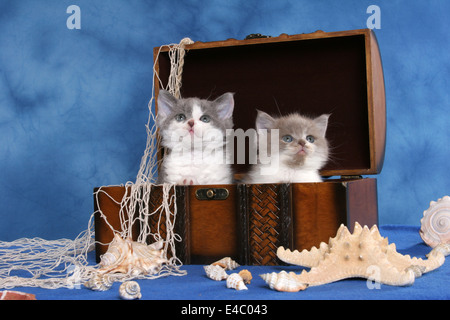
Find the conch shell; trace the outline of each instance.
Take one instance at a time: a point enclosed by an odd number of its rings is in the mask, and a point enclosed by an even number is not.
[[[233,274],[229,275],[226,282],[227,288],[232,288],[238,290],[248,290],[247,286],[246,286],[242,277],[237,273],[231,273]]]
[[[271,289],[279,291],[290,292],[296,292],[307,289],[308,285],[302,282],[298,281],[295,277],[291,277],[286,271],[282,271],[278,273],[273,272],[268,274],[262,274],[261,276],[264,281],[268,284]]]
[[[240,265],[235,261],[229,257],[225,257],[211,264],[213,265],[217,265],[222,267],[223,269],[228,270],[232,270],[238,268]]]
[[[437,200],[437,202],[431,201],[428,209],[423,212],[423,217],[421,220],[421,228],[419,232],[421,237],[426,244],[433,248],[442,243],[450,243],[450,196],[445,196]]]
[[[117,234],[116,234],[107,251],[101,258],[99,265],[101,267],[96,271],[101,274],[108,273],[121,273],[133,276],[153,274],[157,273],[161,268],[162,264],[168,262],[164,255],[163,244],[162,240],[149,245],[133,241],[130,239],[123,239]]]
[[[219,265],[208,265],[203,267],[208,278],[209,278],[216,281],[219,281],[227,279],[228,275],[225,270],[224,268]]]
[[[119,293],[121,298],[124,299],[129,300],[140,299],[142,296],[139,284],[135,281],[124,281],[119,288]]]

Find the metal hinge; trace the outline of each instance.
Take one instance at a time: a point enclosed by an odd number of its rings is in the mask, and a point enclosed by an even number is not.
[[[351,175],[347,176],[341,176],[342,181],[343,180],[349,180],[360,179],[364,178],[360,175]]]
[[[266,38],[271,38],[271,36],[264,35],[257,33],[253,33],[255,34],[250,34],[245,37],[245,40],[253,39]]]

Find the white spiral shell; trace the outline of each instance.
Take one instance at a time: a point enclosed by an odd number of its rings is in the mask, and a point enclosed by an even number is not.
[[[226,270],[232,270],[238,268],[240,265],[230,257],[225,257],[211,264],[214,265],[218,265],[225,269]]]
[[[95,273],[84,285],[88,288],[95,291],[104,291],[109,290],[112,286],[114,282],[114,280],[111,275]]]
[[[139,284],[135,281],[124,281],[119,288],[119,293],[121,298],[124,299],[129,300],[140,299],[142,296]]]
[[[445,196],[435,201],[431,201],[428,209],[423,212],[423,217],[421,220],[421,224],[420,235],[424,242],[428,245],[433,248],[442,243],[450,243],[450,196]]]
[[[237,273],[231,273],[233,274],[229,275],[226,282],[227,288],[232,288],[238,290],[248,290],[247,286],[246,286],[242,277]]]
[[[260,275],[263,280],[268,284],[270,288],[278,291],[291,292],[296,292],[307,289],[308,285],[297,280],[293,272],[289,273],[285,271],[281,271],[279,274],[274,272]]]
[[[219,281],[227,279],[228,275],[225,270],[225,269],[218,265],[207,265],[209,266],[204,266],[204,269],[207,276],[209,278],[216,281]]]

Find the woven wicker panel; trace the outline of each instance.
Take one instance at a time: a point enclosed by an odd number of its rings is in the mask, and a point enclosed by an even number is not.
[[[280,207],[279,192],[280,186],[275,184],[264,184],[260,185],[257,184],[253,185],[249,185],[248,191],[249,207],[249,247],[250,263],[254,265],[277,265],[276,251],[280,243],[281,222],[280,217]]]

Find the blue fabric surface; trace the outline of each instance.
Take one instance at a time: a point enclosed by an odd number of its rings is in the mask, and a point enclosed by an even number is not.
[[[450,156],[448,114],[450,99],[449,82],[450,62],[448,56],[450,49],[450,34],[448,30],[449,0],[374,1],[368,0],[321,1],[299,0],[214,0],[131,0],[22,0],[0,2],[0,199],[1,209],[0,240],[9,241],[24,237],[39,237],[47,239],[74,238],[86,227],[93,209],[92,192],[94,187],[123,184],[135,179],[146,142],[147,103],[152,95],[153,67],[153,48],[164,44],[177,43],[185,37],[200,41],[213,41],[231,38],[242,39],[248,34],[259,33],[271,35],[309,33],[320,29],[328,32],[366,28],[367,8],[374,4],[380,5],[381,29],[375,30],[379,42],[385,75],[387,108],[387,147],[383,172],[378,177],[379,223],[417,225],[429,202],[450,193],[449,160]],[[68,30],[66,23],[70,16],[65,10],[74,3],[81,9],[81,29]]]
[[[225,281],[218,282],[206,278],[202,265],[186,265],[181,268],[188,271],[187,276],[177,277],[172,276],[153,280],[138,280],[141,287],[143,300],[300,300],[333,300],[337,299],[360,300],[393,300],[450,299],[450,264],[447,260],[443,266],[416,279],[413,285],[405,287],[397,287],[381,284],[380,289],[369,289],[365,279],[348,279],[325,285],[308,288],[304,291],[293,293],[272,291],[259,276],[260,274],[284,270],[298,272],[303,269],[295,266],[242,266],[235,270],[248,269],[252,273],[253,279],[247,290],[241,291],[226,288]],[[419,228],[412,226],[398,226],[388,225],[380,228],[380,232],[383,237],[388,237],[389,243],[395,243],[398,252],[420,258],[424,258],[431,248],[424,244],[418,232]],[[54,290],[34,288],[14,288],[18,290],[35,294],[38,300],[93,300],[120,299],[118,292],[119,283],[115,283],[110,290],[103,292],[92,291],[82,286],[78,289],[58,289]],[[94,262],[94,255],[90,254],[90,261]]]

